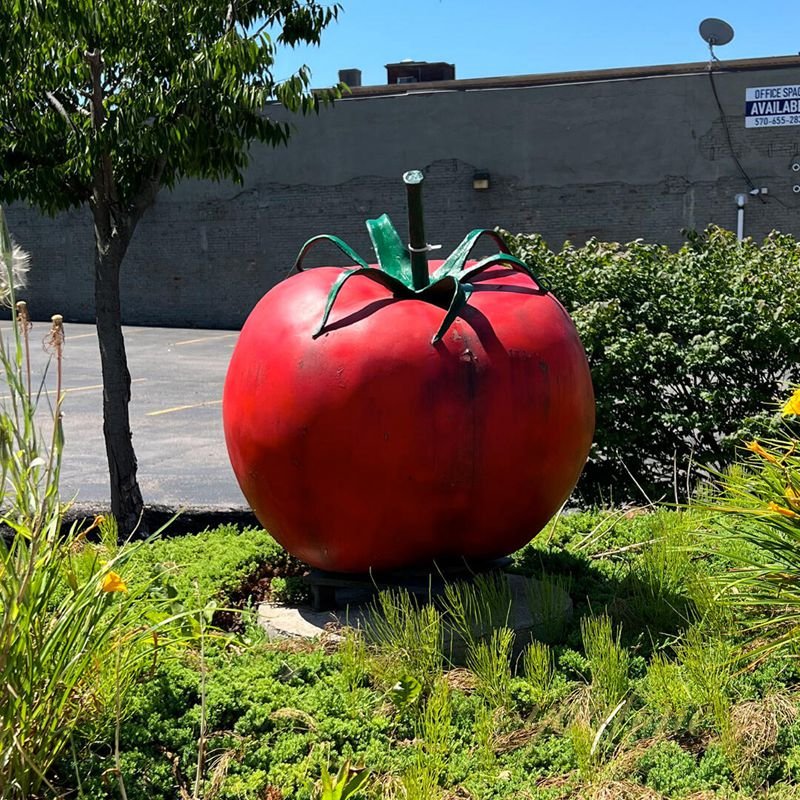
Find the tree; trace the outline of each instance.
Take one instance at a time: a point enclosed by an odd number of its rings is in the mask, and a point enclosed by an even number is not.
[[[0,202],[27,201],[48,215],[87,205],[93,218],[95,243],[95,311],[102,366],[104,435],[110,476],[111,508],[125,534],[138,524],[143,506],[129,420],[130,380],[121,325],[120,268],[138,223],[162,187],[171,187],[185,177],[242,181],[252,140],[275,146],[288,142],[290,126],[270,119],[267,104],[276,100],[292,111],[308,113],[337,96],[338,89],[312,93],[306,66],[281,83],[271,75],[277,45],[318,44],[323,30],[338,16],[339,6],[303,0],[0,0]]]

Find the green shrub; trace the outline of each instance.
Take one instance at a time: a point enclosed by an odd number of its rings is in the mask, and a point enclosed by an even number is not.
[[[592,240],[579,249],[567,243],[559,253],[550,252],[539,235],[508,236],[512,251],[536,268],[573,317],[591,365],[597,405],[597,427],[594,445],[578,489],[584,501],[642,499],[628,472],[654,497],[686,491],[691,460],[720,468],[732,461],[735,445],[769,422],[767,409],[787,378],[796,382],[800,376],[800,294],[797,290],[800,244],[792,237],[773,232],[760,245],[750,239],[738,244],[733,233],[711,226],[702,234],[691,233],[686,244],[676,254],[663,246],[636,241],[623,245]]]
[[[691,753],[681,748],[678,743],[671,741],[658,743],[645,752],[638,762],[637,770],[644,784],[650,788],[669,797],[680,797],[691,793],[729,785],[730,781],[730,774],[724,757],[718,747],[711,747],[698,759]]]

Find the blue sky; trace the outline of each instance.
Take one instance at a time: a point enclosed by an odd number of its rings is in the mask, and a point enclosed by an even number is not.
[[[385,64],[406,59],[455,62],[457,78],[465,78],[702,61],[708,58],[708,49],[697,32],[701,19],[718,16],[731,24],[736,32],[733,42],[716,50],[720,60],[778,55],[796,55],[800,49],[800,4],[795,0],[733,0],[710,2],[699,0],[641,0],[637,2],[589,2],[585,0],[410,0],[341,0],[344,10],[338,22],[325,32],[320,47],[283,52],[278,59],[274,76],[284,79],[303,62],[312,67],[314,87],[336,83],[338,68],[361,68],[365,85],[385,83]]]

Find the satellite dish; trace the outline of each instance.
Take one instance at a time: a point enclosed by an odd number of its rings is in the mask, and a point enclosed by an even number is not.
[[[715,18],[707,18],[700,23],[699,30],[700,35],[711,47],[724,45],[730,42],[734,37],[734,33],[733,29],[728,23],[723,20]]]

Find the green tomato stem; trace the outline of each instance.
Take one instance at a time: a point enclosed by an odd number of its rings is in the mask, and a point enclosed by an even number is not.
[[[429,284],[429,273],[427,259],[427,243],[424,228],[424,219],[422,199],[422,191],[423,173],[418,170],[413,170],[403,174],[403,180],[406,185],[408,210],[409,230],[409,245],[411,260],[413,290],[421,290]]]

